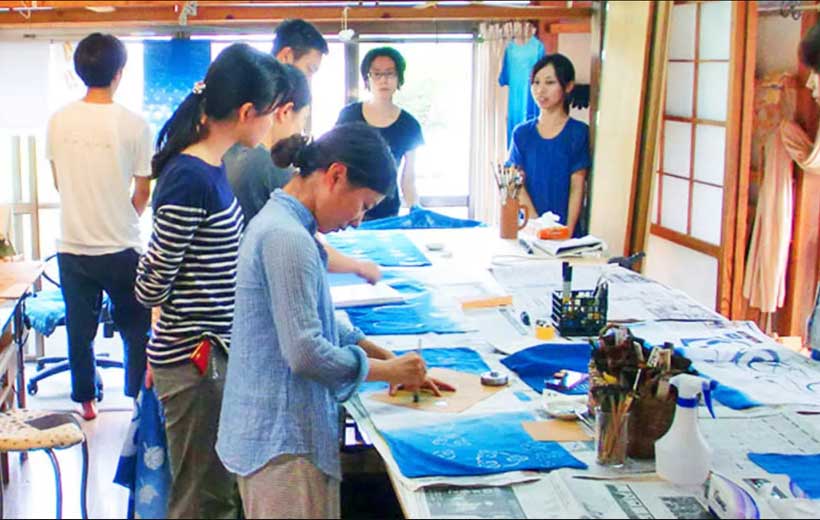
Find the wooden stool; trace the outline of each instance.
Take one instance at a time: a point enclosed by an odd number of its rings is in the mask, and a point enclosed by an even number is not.
[[[70,413],[17,409],[0,413],[0,453],[15,452],[26,452],[43,449],[49,456],[54,470],[56,490],[56,519],[62,519],[62,488],[60,468],[54,450],[68,448],[81,443],[83,459],[81,487],[81,513],[83,520],[88,518],[86,501],[88,469],[88,450],[85,436],[76,418]],[[3,487],[0,482],[0,519],[3,519]]]

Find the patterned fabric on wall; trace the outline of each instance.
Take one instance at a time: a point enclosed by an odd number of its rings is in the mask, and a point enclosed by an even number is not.
[[[159,131],[177,107],[191,91],[195,82],[203,80],[211,61],[211,42],[204,40],[196,41],[175,39],[170,41],[146,41],[144,45],[144,75],[145,81],[143,107],[143,112],[151,127],[153,135],[158,135]]]

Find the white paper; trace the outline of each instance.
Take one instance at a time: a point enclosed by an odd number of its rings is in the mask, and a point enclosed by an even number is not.
[[[333,286],[330,288],[331,296],[334,306],[338,309],[370,305],[376,305],[401,302],[405,299],[396,289],[382,282],[378,282],[375,284],[364,283],[360,284]]]
[[[591,235],[579,238],[564,240],[550,240],[536,239],[532,241],[533,245],[537,248],[554,257],[561,257],[577,255],[588,252],[601,251],[605,249],[605,245],[602,240]]]

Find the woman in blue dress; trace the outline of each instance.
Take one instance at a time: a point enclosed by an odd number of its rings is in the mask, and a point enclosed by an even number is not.
[[[530,78],[532,95],[539,107],[539,116],[518,125],[513,132],[508,163],[519,166],[525,173],[525,184],[521,199],[532,215],[541,215],[549,211],[560,217],[560,222],[569,228],[572,236],[579,236],[581,231],[577,225],[583,201],[586,176],[591,164],[589,149],[589,130],[588,125],[569,116],[569,109],[575,78],[574,68],[569,59],[560,54],[549,54],[540,59],[533,67]]]

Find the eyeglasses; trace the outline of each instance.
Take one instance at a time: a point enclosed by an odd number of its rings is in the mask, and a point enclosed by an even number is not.
[[[394,71],[390,71],[386,72],[368,72],[368,78],[372,80],[386,79],[391,80],[397,78],[397,73]]]

